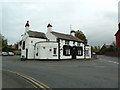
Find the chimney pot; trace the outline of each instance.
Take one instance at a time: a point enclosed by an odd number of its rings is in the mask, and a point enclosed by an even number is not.
[[[52,31],[52,26],[53,25],[49,24],[47,26],[47,31],[50,32]]]
[[[75,36],[75,32],[76,31],[72,30],[70,31],[70,35]]]

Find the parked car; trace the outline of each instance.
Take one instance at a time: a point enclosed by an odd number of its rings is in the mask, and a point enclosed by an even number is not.
[[[2,56],[8,56],[8,53],[6,52],[2,52]]]
[[[10,56],[14,56],[14,53],[12,52],[8,52],[9,57]]]
[[[96,55],[95,51],[94,53],[93,51],[92,55]]]

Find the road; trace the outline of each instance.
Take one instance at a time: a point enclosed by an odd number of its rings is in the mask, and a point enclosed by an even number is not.
[[[2,82],[3,86],[2,88],[14,88],[12,87],[17,88],[36,88],[30,83],[29,83],[24,79],[20,77],[15,74],[5,71],[2,72],[3,76],[3,79],[2,77],[3,84]]]
[[[34,60],[20,61],[20,57],[18,56],[4,56],[3,59],[2,66],[3,64],[3,69],[9,70],[24,74],[26,75],[34,78],[48,86],[52,88],[118,88],[118,59],[104,56],[99,56],[98,55],[99,59],[93,60],[74,60],[56,61],[36,61]],[[4,75],[3,76],[4,78]],[[4,88],[4,85],[3,86]]]

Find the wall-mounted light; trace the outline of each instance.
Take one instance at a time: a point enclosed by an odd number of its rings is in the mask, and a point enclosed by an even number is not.
[[[49,51],[52,51],[52,49],[49,49]]]

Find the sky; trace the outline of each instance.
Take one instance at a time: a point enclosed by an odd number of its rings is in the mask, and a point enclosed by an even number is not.
[[[29,20],[30,26],[30,30],[42,32],[46,33],[47,31],[47,24],[51,23],[53,27],[53,31],[59,32],[61,33],[70,34],[70,24],[73,30],[81,30],[86,36],[88,40],[88,44],[92,46],[101,46],[104,44],[111,44],[114,40],[115,42],[115,38],[114,34],[117,32],[118,28],[118,0],[28,0],[5,0],[1,0],[0,5],[0,22],[1,32],[8,40],[8,44],[13,44],[21,40],[21,36],[25,31],[25,27],[24,27],[27,20]]]

